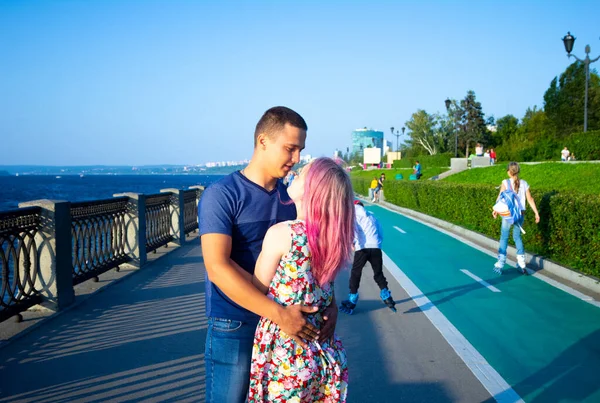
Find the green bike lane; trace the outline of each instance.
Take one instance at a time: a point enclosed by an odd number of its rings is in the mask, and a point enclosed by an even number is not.
[[[525,402],[600,402],[600,308],[581,300],[534,277],[521,275],[514,267],[507,265],[502,276],[495,274],[492,269],[495,258],[433,228],[379,206],[367,206],[368,210],[376,214],[384,230],[383,250],[392,260],[514,390]],[[500,291],[495,293],[460,270],[467,270]],[[429,308],[425,306],[399,314],[410,314]],[[393,227],[399,227],[404,233]]]

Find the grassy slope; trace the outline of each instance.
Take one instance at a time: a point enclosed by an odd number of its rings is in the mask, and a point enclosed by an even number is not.
[[[574,191],[585,194],[600,195],[600,164],[592,163],[579,163],[575,164],[555,162],[532,165],[521,164],[521,170],[520,177],[526,180],[533,189],[543,190]],[[506,164],[501,164],[493,167],[472,169],[446,177],[443,181],[458,183],[478,183],[498,186],[503,179],[507,178],[506,169]]]
[[[350,174],[354,177],[369,179],[373,180],[373,177],[379,177],[381,173],[385,173],[386,177],[386,180],[395,180],[395,176],[398,174],[403,174],[403,180],[408,180],[413,171],[412,168],[398,168],[396,169],[377,169],[365,171],[354,171]],[[430,167],[422,169],[422,175],[421,180],[428,179],[432,177],[441,173],[449,170],[449,168]]]

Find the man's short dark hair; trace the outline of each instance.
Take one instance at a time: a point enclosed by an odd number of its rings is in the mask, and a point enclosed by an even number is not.
[[[266,133],[271,138],[280,131],[282,130],[286,123],[292,126],[307,131],[307,124],[301,115],[289,108],[281,106],[277,106],[272,108],[271,108],[265,112],[257,124],[254,135],[254,145],[256,146],[258,136],[262,133]]]

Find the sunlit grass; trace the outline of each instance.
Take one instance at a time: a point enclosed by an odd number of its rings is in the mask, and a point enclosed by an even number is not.
[[[572,191],[587,194],[600,194],[600,164],[594,163],[572,163],[551,162],[531,165],[527,164],[521,164],[520,178],[525,179],[532,188],[543,190]],[[448,177],[442,180],[447,182],[488,184],[498,186],[507,176],[507,164],[501,164],[491,167],[471,169]]]
[[[393,169],[376,169],[364,171],[355,171],[350,174],[354,177],[369,179],[378,178],[383,172],[386,176],[386,180],[392,181],[395,180],[397,175],[400,174],[404,177],[400,180],[409,180],[410,176],[413,172],[412,168],[395,168]],[[428,168],[422,168],[422,176],[420,180],[425,180],[449,170],[449,168],[435,167]]]

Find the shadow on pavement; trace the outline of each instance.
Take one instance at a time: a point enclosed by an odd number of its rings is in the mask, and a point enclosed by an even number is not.
[[[569,347],[561,353],[547,366],[513,386],[514,390],[528,402],[536,403],[557,402],[600,402],[600,383],[599,379],[600,369],[600,330],[592,333],[575,344]],[[504,397],[500,394],[494,397],[500,401]],[[489,403],[494,402],[496,399],[488,399]]]
[[[137,272],[48,322],[0,350],[0,402],[60,402],[123,401],[204,401],[204,342],[207,324],[204,312],[204,271],[198,247],[178,249],[155,264]]]

